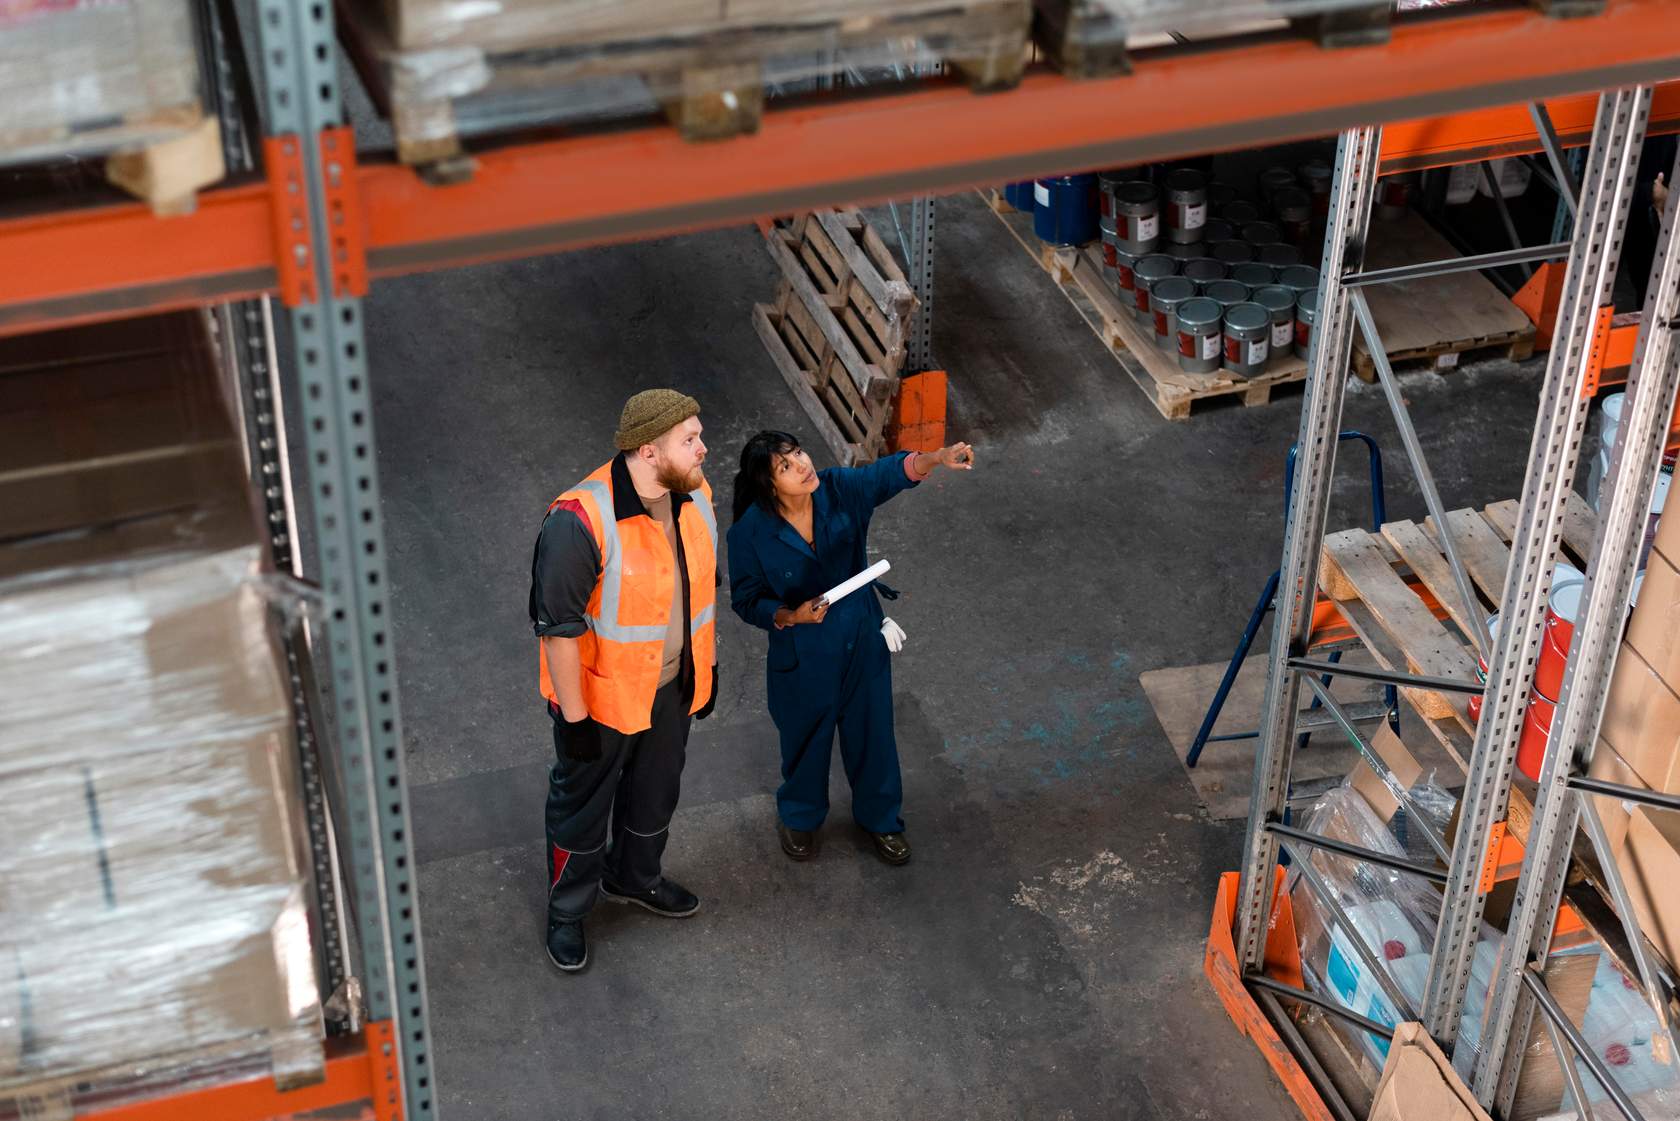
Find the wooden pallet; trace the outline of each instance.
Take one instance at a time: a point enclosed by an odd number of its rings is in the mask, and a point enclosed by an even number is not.
[[[1456,368],[1464,355],[1496,354],[1517,362],[1533,356],[1536,330],[1530,320],[1496,287],[1478,272],[1464,272],[1437,277],[1370,286],[1365,291],[1391,364],[1429,362],[1441,373]],[[1395,222],[1373,222],[1366,267],[1376,269],[1458,257],[1458,251],[1420,215],[1411,212]],[[1368,383],[1376,380],[1374,364],[1361,335],[1355,333],[1354,373]]]
[[[1464,614],[1448,564],[1440,548],[1432,518],[1420,523],[1402,521],[1385,524],[1380,535],[1357,528],[1327,535],[1323,546],[1321,584],[1379,664],[1396,671],[1477,681],[1477,659],[1467,636],[1472,624]],[[1478,610],[1497,611],[1503,594],[1517,503],[1510,499],[1479,510],[1450,510],[1446,516],[1465,569],[1481,599]],[[1467,710],[1469,694],[1403,690],[1437,741],[1461,767],[1467,767],[1476,727]],[[1571,562],[1584,568],[1597,518],[1583,500],[1572,493],[1567,501],[1563,532],[1564,551]]]
[[[475,37],[471,20],[449,41],[450,52],[398,48],[389,16],[368,0],[355,0],[355,30],[368,54],[380,58],[379,75],[388,101],[400,160],[425,167],[464,158],[456,116],[496,116],[510,128],[551,121],[559,110],[631,111],[655,102],[687,140],[717,139],[757,131],[768,83],[815,77],[828,65],[938,59],[980,93],[1008,89],[1020,83],[1028,52],[1032,0],[878,0],[874,3],[811,0],[780,13],[742,19],[711,16],[691,20],[692,26],[656,21],[646,28],[626,18],[627,31],[610,40],[567,32],[562,5],[544,22],[522,28],[516,21],[498,33],[495,19],[481,21]],[[602,93],[606,80],[622,83],[624,92]],[[466,66],[463,53],[479,57]]]
[[[1013,209],[993,190],[981,195],[1021,246],[1042,266],[1130,377],[1147,394],[1163,417],[1173,420],[1188,419],[1195,402],[1232,397],[1245,406],[1267,405],[1275,388],[1304,380],[1307,363],[1292,356],[1257,378],[1245,378],[1223,369],[1205,375],[1182,371],[1173,356],[1161,350],[1104,279],[1100,247],[1058,248],[1041,243],[1033,232],[1031,216]]]
[[[918,303],[903,273],[882,240],[855,209],[809,211],[785,225],[760,224],[769,251],[784,277],[774,304],[754,306],[753,323],[771,358],[839,463],[849,466],[872,461],[882,453],[905,353],[905,341]]]

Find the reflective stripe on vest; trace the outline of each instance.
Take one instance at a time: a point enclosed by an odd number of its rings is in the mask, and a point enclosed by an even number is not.
[[[709,533],[714,559],[717,555],[718,531],[715,513],[709,501],[702,492],[701,497],[688,503],[697,510]],[[691,620],[690,631],[691,635],[697,633],[703,626],[713,623],[715,619],[715,596],[714,602],[706,606]]]
[[[572,489],[589,493],[595,500],[602,522],[602,539],[601,614],[597,616],[585,612],[584,617],[589,627],[598,637],[611,641],[626,643],[645,642],[664,642],[668,624],[654,625],[623,625],[618,622],[622,577],[622,552],[609,484],[596,480],[586,480]]]

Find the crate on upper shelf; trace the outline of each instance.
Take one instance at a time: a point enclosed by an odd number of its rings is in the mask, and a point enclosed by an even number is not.
[[[490,6],[452,0],[353,0],[353,23],[368,47],[380,57],[400,158],[415,165],[459,158],[463,134],[663,110],[689,140],[722,138],[756,130],[768,90],[852,70],[942,62],[980,91],[1014,87],[1024,71],[1032,0],[728,0],[619,0],[515,0]]]
[[[905,341],[918,300],[884,242],[855,209],[807,211],[785,224],[760,224],[770,253],[784,275],[774,304],[759,304],[753,310],[753,323],[777,367],[836,458],[843,466],[871,461],[881,454],[905,355]]]

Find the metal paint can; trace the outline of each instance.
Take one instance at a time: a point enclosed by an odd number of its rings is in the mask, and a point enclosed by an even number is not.
[[[1311,239],[1314,223],[1314,210],[1313,197],[1307,192],[1294,187],[1278,191],[1273,200],[1273,211],[1281,230],[1281,240],[1294,245],[1303,246]]]
[[[1255,253],[1253,246],[1244,241],[1235,240],[1210,244],[1209,255],[1232,266],[1253,260]]]
[[[1223,365],[1227,370],[1245,377],[1254,377],[1264,372],[1268,363],[1271,332],[1271,317],[1267,309],[1253,302],[1237,303],[1226,311],[1223,318]]]
[[[1239,228],[1249,223],[1260,220],[1262,213],[1257,205],[1247,200],[1235,199],[1222,207],[1216,212],[1219,218],[1229,222],[1235,227]]]
[[[1175,243],[1188,243],[1203,240],[1203,229],[1208,217],[1207,179],[1201,172],[1188,168],[1179,168],[1168,175],[1165,181],[1167,238]]]
[[[1116,290],[1124,307],[1135,315],[1135,285],[1134,270],[1138,257],[1117,249],[1115,269]]]
[[[1227,278],[1229,274],[1229,267],[1223,262],[1211,257],[1199,257],[1185,262],[1181,271],[1182,275],[1196,284],[1198,292],[1202,292],[1208,283]]]
[[[1319,307],[1319,290],[1314,288],[1299,295],[1297,299],[1294,349],[1297,356],[1306,360],[1309,355],[1312,336]]]
[[[1180,275],[1161,279],[1152,286],[1150,300],[1156,346],[1165,351],[1176,351],[1178,327],[1176,311],[1186,301],[1197,297],[1196,285]]]
[[[1270,345],[1272,363],[1277,363],[1291,355],[1296,331],[1296,313],[1297,295],[1291,290],[1275,284],[1255,289],[1251,296],[1251,302],[1265,308],[1270,316],[1271,326]]]
[[[1271,266],[1258,262],[1248,262],[1236,266],[1231,270],[1230,278],[1248,286],[1251,290],[1274,285],[1277,273]]]
[[[1333,166],[1321,159],[1314,159],[1302,164],[1299,169],[1299,182],[1311,197],[1314,217],[1322,218],[1327,215],[1334,174]]]
[[[1244,225],[1241,231],[1241,238],[1254,246],[1261,246],[1280,243],[1284,241],[1280,228],[1271,222],[1258,221]]]
[[[1177,309],[1178,326],[1177,341],[1178,362],[1182,370],[1193,373],[1211,373],[1218,369],[1222,353],[1222,331],[1223,309],[1215,300],[1199,297],[1184,302]]]
[[[1155,251],[1161,236],[1158,192],[1153,184],[1133,180],[1118,184],[1112,200],[1115,211],[1114,221],[1118,246],[1136,255],[1144,255]]]
[[[1221,218],[1210,218],[1203,228],[1203,240],[1212,243],[1222,241],[1231,240],[1237,236],[1236,228],[1232,223]]]
[[[1277,283],[1295,291],[1298,298],[1300,294],[1318,287],[1320,278],[1318,270],[1310,266],[1296,265],[1279,270]]]
[[[1150,314],[1149,293],[1153,283],[1177,274],[1179,263],[1172,258],[1161,254],[1152,254],[1139,257],[1134,266],[1134,292],[1133,313],[1139,320],[1147,320]]]
[[[1160,251],[1178,260],[1183,261],[1205,256],[1207,252],[1207,243],[1199,241],[1184,243],[1168,242],[1161,247]]]
[[[1123,169],[1112,169],[1098,173],[1099,217],[1103,223],[1113,224],[1117,213],[1115,206],[1115,193],[1121,183],[1128,181],[1129,177]]]
[[[1277,191],[1298,186],[1295,173],[1286,167],[1275,166],[1268,169],[1259,176],[1258,186],[1260,195],[1268,207],[1272,205],[1272,200]]]
[[[1212,282],[1205,286],[1203,294],[1220,305],[1222,313],[1239,304],[1249,301],[1250,293],[1249,287],[1234,280],[1227,279]]]
[[[1261,247],[1257,260],[1279,270],[1299,264],[1301,259],[1301,252],[1291,244],[1277,244]]]
[[[1397,221],[1405,217],[1410,208],[1413,195],[1420,180],[1419,172],[1402,172],[1378,178],[1378,184],[1376,216],[1382,221]]]
[[[1107,218],[1100,218],[1099,223],[1102,251],[1102,259],[1105,270],[1113,270],[1116,266],[1117,234],[1115,229]]]
[[[1034,229],[1038,237],[1047,244],[1059,246],[1079,246],[1096,239],[1099,233],[1096,176],[1088,173],[1039,179],[1034,184]]]

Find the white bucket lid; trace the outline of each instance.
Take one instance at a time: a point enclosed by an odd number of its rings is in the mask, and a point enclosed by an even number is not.
[[[1640,570],[1635,576],[1632,587],[1632,591],[1629,608],[1630,612],[1637,603],[1644,578],[1646,574],[1645,570]]]
[[[1551,584],[1554,589],[1560,585],[1568,582],[1584,580],[1584,572],[1570,564],[1566,562],[1559,562],[1555,565]]]
[[[1584,591],[1584,579],[1576,579],[1554,584],[1549,597],[1549,606],[1552,613],[1564,622],[1574,624],[1578,616]]]
[[[1667,472],[1659,472],[1657,478],[1651,505],[1651,513],[1662,513],[1672,481],[1672,475]]]
[[[1605,396],[1601,406],[1605,418],[1613,424],[1619,424],[1625,401],[1625,392],[1618,392]]]

